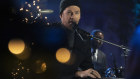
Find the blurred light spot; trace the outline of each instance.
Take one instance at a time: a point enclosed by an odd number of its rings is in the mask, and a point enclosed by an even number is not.
[[[27,12],[30,10],[26,9],[26,13]]]
[[[35,63],[34,68],[35,72],[38,74],[45,72],[47,68],[47,66],[45,62],[41,60],[37,60]]]
[[[30,17],[33,18],[33,16]]]
[[[35,1],[33,1],[33,5],[35,5]]]
[[[42,63],[41,68],[41,69],[43,72],[46,71],[46,63]]]
[[[71,55],[69,50],[65,48],[61,48],[57,50],[56,55],[56,59],[61,63],[67,63],[70,59]]]
[[[28,2],[25,2],[25,4],[28,4]]]
[[[28,18],[25,18],[26,21],[28,21]]]
[[[47,23],[47,25],[50,25],[50,23]]]
[[[31,7],[31,4],[28,4],[28,7]]]
[[[37,6],[37,9],[41,8],[39,7],[41,6]]]
[[[24,70],[24,67],[20,68],[23,70]]]
[[[41,9],[38,10],[41,11]]]
[[[32,42],[31,45],[34,45],[34,42]]]
[[[47,19],[47,17],[44,18]]]
[[[23,8],[20,8],[20,11],[23,11]]]
[[[35,3],[35,1],[32,2]]]
[[[30,69],[26,69],[27,72],[30,72]]]
[[[23,40],[17,39],[13,39],[12,41],[11,39],[8,45],[8,47],[11,53],[16,54],[20,54],[24,51],[25,47],[25,44]]]

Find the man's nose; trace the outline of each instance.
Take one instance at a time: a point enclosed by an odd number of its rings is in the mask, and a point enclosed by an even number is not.
[[[74,18],[75,16],[75,14],[73,13],[71,13],[71,18]]]

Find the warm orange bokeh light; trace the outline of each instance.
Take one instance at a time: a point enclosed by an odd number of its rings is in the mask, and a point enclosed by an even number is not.
[[[61,49],[57,50],[56,55],[56,59],[61,63],[67,63],[70,59],[71,55],[69,50],[65,48],[59,48]]]
[[[41,69],[44,73],[45,72],[47,67],[45,61],[43,64],[42,62]]]
[[[11,53],[16,54],[20,54],[24,51],[25,47],[25,44],[23,40],[17,39],[12,39],[14,40],[10,40],[8,44],[8,47]]]
[[[34,69],[37,74],[39,74],[45,72],[47,70],[47,66],[45,62],[41,60],[37,60],[34,66],[36,68]]]

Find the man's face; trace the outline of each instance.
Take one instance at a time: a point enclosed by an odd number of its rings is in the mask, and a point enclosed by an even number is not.
[[[94,48],[98,48],[104,43],[102,41],[94,39],[92,39],[92,44]],[[104,37],[103,33],[99,32],[96,32],[94,36],[95,37],[100,39],[104,39]]]
[[[77,25],[79,23],[80,17],[80,8],[77,6],[72,5],[72,6],[67,7],[62,13],[61,15],[60,13],[60,18],[63,25],[69,29],[72,29],[72,24],[74,21]]]

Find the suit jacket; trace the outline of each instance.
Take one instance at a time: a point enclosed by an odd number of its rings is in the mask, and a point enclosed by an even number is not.
[[[94,69],[98,71],[103,78],[105,76],[106,64],[106,56],[103,52],[98,49],[97,58],[97,60],[96,61],[92,60],[94,65]]]

